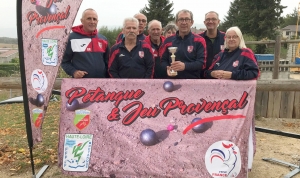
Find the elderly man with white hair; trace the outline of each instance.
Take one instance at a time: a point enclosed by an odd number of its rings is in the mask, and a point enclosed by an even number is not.
[[[149,35],[145,38],[145,42],[146,42],[151,46],[153,54],[154,54],[155,61],[154,74],[154,78],[159,79],[167,78],[166,70],[161,66],[161,60],[159,54],[159,49],[162,43],[164,42],[165,38],[165,37],[161,35],[162,33],[162,25],[160,21],[156,20],[153,20],[148,23],[148,31]]]

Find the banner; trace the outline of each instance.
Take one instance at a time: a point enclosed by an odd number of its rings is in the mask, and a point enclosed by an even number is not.
[[[42,141],[41,135],[41,131],[45,113],[47,109],[50,96],[51,96],[52,90],[63,55],[70,30],[74,21],[82,0],[22,0],[22,13],[21,17],[22,23],[18,28],[22,28],[22,41],[19,40],[19,48],[22,48],[21,52],[20,59],[22,65],[24,62],[24,69],[21,68],[22,76],[26,76],[26,84],[28,100],[26,98],[24,102],[28,101],[33,143]]]
[[[216,178],[223,177],[232,177],[245,178],[253,156],[253,142],[252,137],[254,104],[256,88],[256,81],[208,80],[188,80],[104,79],[63,79],[61,91],[62,99],[60,122],[59,159],[59,165],[65,174],[75,176],[118,177],[128,176],[143,177],[212,177]]]

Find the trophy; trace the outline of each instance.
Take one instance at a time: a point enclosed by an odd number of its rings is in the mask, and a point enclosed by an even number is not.
[[[177,48],[178,47],[169,47],[168,49],[170,53],[172,53],[171,57],[172,61],[172,63],[175,62],[175,57],[174,53],[176,52]],[[171,70],[170,72],[170,76],[176,76],[177,75],[177,71]]]

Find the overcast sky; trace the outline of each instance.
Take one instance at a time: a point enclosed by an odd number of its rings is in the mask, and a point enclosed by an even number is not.
[[[126,0],[128,1],[120,0],[83,0],[74,23],[74,25],[79,25],[81,15],[84,9],[91,8],[95,9],[97,11],[99,18],[98,27],[105,26],[112,28],[117,27],[121,27],[125,17],[129,17],[139,12],[139,10],[148,5],[148,0]],[[209,0],[205,1],[195,0],[170,0],[174,2],[173,9],[174,7],[173,14],[176,14],[179,10],[183,9],[187,9],[192,11],[194,15],[194,25],[198,28],[203,27],[204,14],[209,11],[214,11],[218,12],[221,20],[222,20],[229,10],[230,4],[233,0]],[[17,37],[16,22],[16,0],[10,0],[6,1],[2,0],[0,2],[0,37],[10,37],[15,38]],[[293,12],[293,9],[298,8],[299,0],[281,0],[281,5],[288,6],[284,11],[283,15],[289,14]]]

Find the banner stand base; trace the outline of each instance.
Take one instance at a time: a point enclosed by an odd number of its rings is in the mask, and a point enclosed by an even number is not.
[[[274,158],[263,158],[264,161],[267,161],[276,163],[289,167],[295,168],[295,169],[284,176],[284,178],[290,178],[299,173],[300,173],[300,163],[299,166],[297,165],[286,162],[279,160],[278,160]]]
[[[37,175],[33,175],[33,178],[40,178],[49,166],[50,165],[44,165],[40,170]]]

